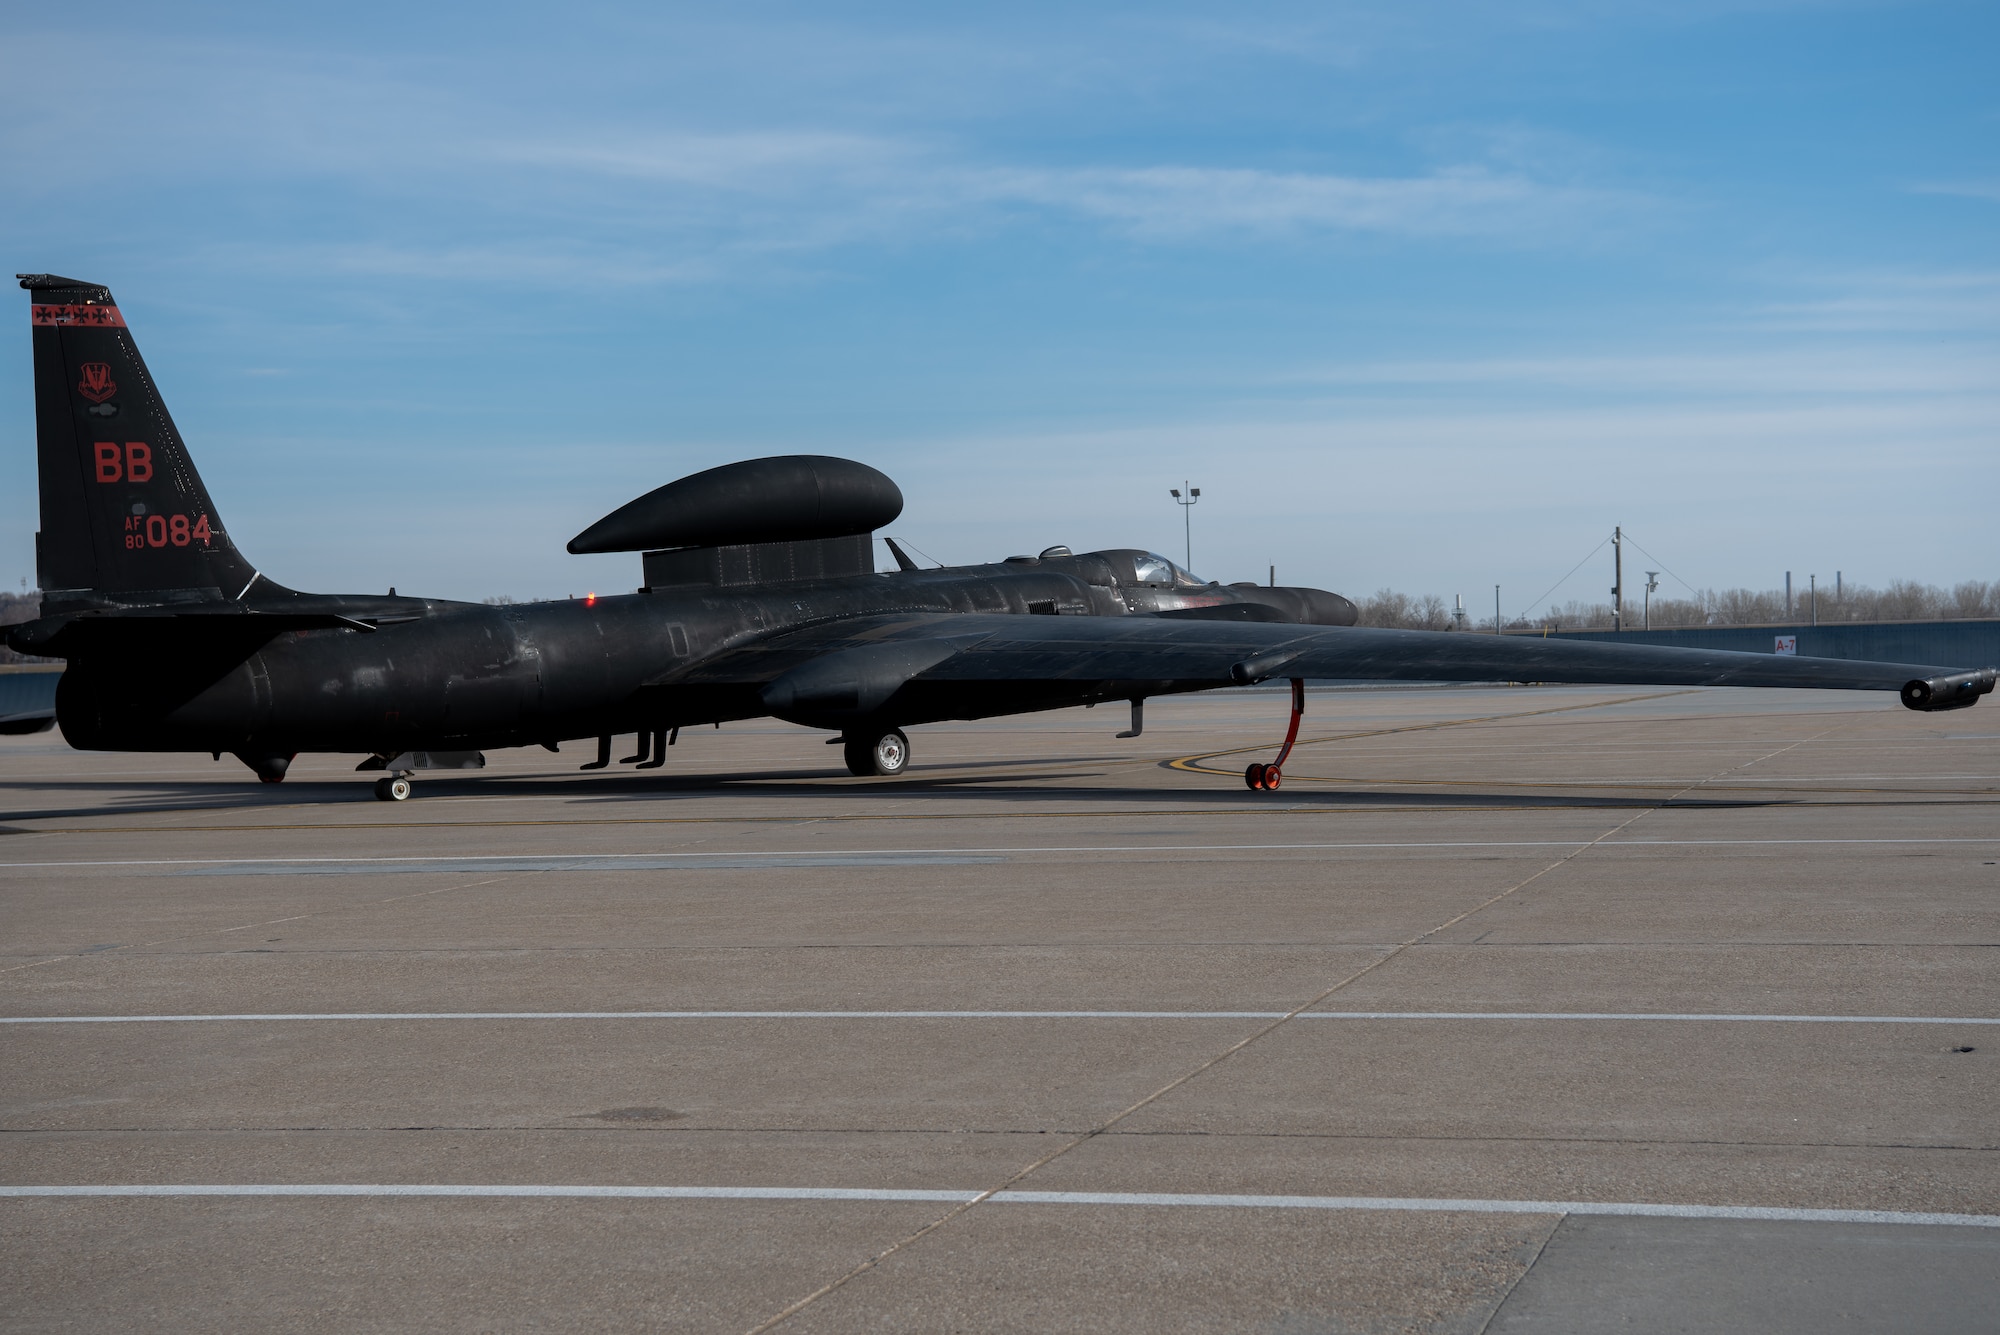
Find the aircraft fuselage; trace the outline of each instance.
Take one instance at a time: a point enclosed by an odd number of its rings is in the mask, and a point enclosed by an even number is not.
[[[371,596],[293,596],[270,608],[275,613],[327,612],[378,626],[372,631],[333,627],[261,633],[253,614],[237,620],[195,619],[160,627],[142,659],[109,645],[76,644],[59,693],[56,714],[66,740],[82,749],[227,751],[276,754],[316,751],[391,754],[410,750],[493,749],[769,715],[757,681],[701,683],[698,669],[740,645],[778,633],[863,616],[952,613],[1078,616],[1159,615],[1349,625],[1354,612],[1347,600],[1316,590],[1251,586],[1137,585],[1121,581],[1105,558],[1090,555],[949,569],[905,571],[739,588],[679,588],[550,602],[494,605]],[[1104,681],[988,691],[976,705],[908,706],[894,718],[900,724],[1058,707],[1220,684]]]

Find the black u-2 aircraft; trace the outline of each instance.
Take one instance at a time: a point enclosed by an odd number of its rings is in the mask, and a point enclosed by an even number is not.
[[[909,725],[1129,700],[1135,736],[1146,697],[1282,679],[1292,681],[1292,729],[1277,762],[1245,771],[1251,788],[1275,789],[1297,728],[1306,678],[1676,684],[1895,690],[1912,710],[1959,709],[1994,689],[1995,671],[1489,635],[1357,628],[1354,604],[1324,590],[1207,583],[1148,551],[1051,549],[989,565],[921,570],[891,541],[898,571],[875,571],[873,533],[899,515],[903,498],[891,479],[861,463],[813,455],[755,459],[700,472],[630,501],[569,542],[570,552],[643,552],[644,587],[634,594],[501,607],[397,596],[306,594],[273,582],[236,549],[106,287],[52,275],[19,276],[31,300],[41,519],[36,545],[43,615],[7,633],[16,651],[66,659],[54,711],[67,742],[83,749],[233,753],[266,782],[280,782],[298,752],[358,753],[384,799],[407,798],[415,769],[482,765],[482,750],[596,737],[595,770],[609,766],[614,735],[637,734],[635,765],[659,767],[680,727],[765,716],[837,733],[855,775],[895,775],[909,764]]]

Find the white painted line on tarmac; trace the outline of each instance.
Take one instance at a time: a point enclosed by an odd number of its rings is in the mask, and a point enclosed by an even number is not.
[[[432,860],[419,865],[399,864],[383,865],[367,860],[295,863],[255,861],[176,868],[159,874],[175,877],[442,874],[458,875],[500,872],[607,872],[733,870],[782,870],[816,868],[897,867],[990,864],[1008,861],[1007,857],[946,851],[873,853],[863,852],[820,854],[712,854],[622,855],[614,860],[591,855],[517,856],[481,856]]]
[[[529,853],[484,855],[350,856],[283,858],[205,858],[0,862],[0,870],[77,868],[362,865],[383,867],[427,864],[562,863],[615,865],[636,860],[731,860],[969,856],[997,856],[1039,854],[1323,851],[1405,849],[1551,848],[1592,844],[1591,837],[1561,840],[1473,841],[1399,841],[1330,843],[1174,844],[869,849],[751,850],[736,852]],[[1968,845],[2000,844],[2000,836],[1988,837],[1888,838],[1660,839],[1598,840],[1595,847],[1698,847]]]
[[[1324,1210],[1596,1215],[1730,1220],[1941,1225],[2000,1227],[2000,1215],[1772,1207],[1721,1206],[1694,1204],[1370,1197],[1335,1197],[1167,1193],[1115,1193],[1004,1191],[990,1199],[1010,1203],[1313,1209]]]
[[[1184,1207],[1610,1216],[1759,1221],[2000,1227],[2000,1215],[1659,1203],[1235,1194],[1149,1193],[1005,1190],[985,1198],[991,1203],[1128,1207]],[[352,1197],[387,1198],[669,1199],[967,1203],[981,1199],[982,1191],[952,1190],[789,1187],[617,1186],[512,1184],[116,1184],[108,1185],[0,1185],[0,1198]]]
[[[0,1198],[71,1197],[358,1197],[708,1199],[964,1202],[978,1198],[979,1191],[954,1190],[775,1187],[623,1186],[507,1184],[308,1184],[227,1184],[0,1185]]]
[[[352,1021],[668,1020],[706,1020],[1031,1019],[1282,1019],[1289,1011],[1136,1011],[794,1010],[685,1010],[675,1011],[472,1012],[304,1013],[276,1013],[98,1016],[0,1017],[0,1024]]]
[[[1178,1011],[1106,1010],[676,1010],[668,1011],[571,1011],[256,1013],[42,1016],[0,1017],[0,1025],[346,1021],[351,1022],[424,1021],[769,1020],[1272,1020],[1294,1015],[1286,1010]],[[1425,1021],[1609,1021],[1943,1025],[2000,1025],[2000,1017],[1965,1017],[1714,1013],[1529,1012],[1467,1011],[1303,1011],[1293,1017],[1300,1020]]]

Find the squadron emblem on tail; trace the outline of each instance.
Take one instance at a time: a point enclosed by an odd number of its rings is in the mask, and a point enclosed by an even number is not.
[[[103,362],[88,362],[81,366],[81,378],[77,386],[78,392],[94,404],[101,404],[117,393],[118,386],[112,378],[110,365]]]

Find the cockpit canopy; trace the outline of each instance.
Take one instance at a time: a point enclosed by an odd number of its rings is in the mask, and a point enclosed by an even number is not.
[[[1135,550],[1117,550],[1098,553],[1111,563],[1120,583],[1161,588],[1200,588],[1206,586],[1206,582],[1166,558],[1155,553]]]
[[[1020,556],[1006,558],[1009,564],[1038,564],[1044,561],[1056,561],[1091,584],[1101,587],[1142,587],[1160,589],[1206,589],[1210,584],[1160,554],[1137,549],[1113,549],[1074,554],[1068,548],[1056,547],[1043,551],[1039,557]]]
[[[1197,590],[1209,584],[1199,576],[1193,576],[1157,552],[1135,552],[1130,555],[1120,551],[1120,556],[1130,556],[1132,560],[1132,583],[1137,584],[1149,584],[1155,588],[1179,588],[1183,590]]]

